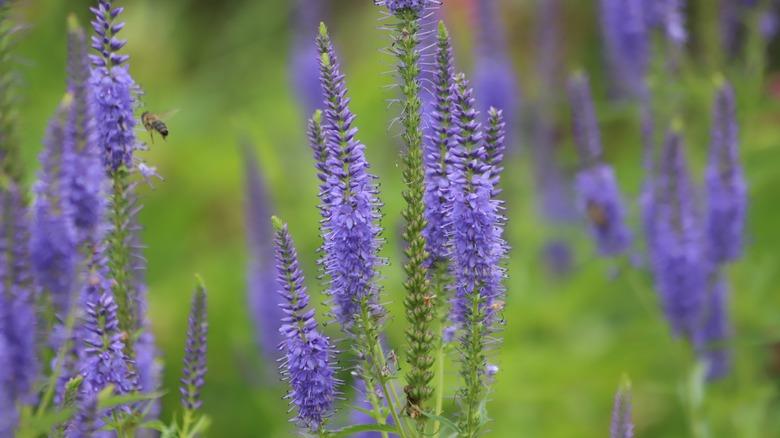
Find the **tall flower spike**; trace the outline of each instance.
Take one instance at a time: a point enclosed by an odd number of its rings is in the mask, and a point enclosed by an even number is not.
[[[189,316],[182,378],[180,390],[182,406],[189,411],[194,411],[199,409],[202,403],[200,393],[205,381],[207,354],[207,342],[208,322],[207,313],[206,290],[201,280],[199,280],[193,298]]]
[[[17,412],[12,391],[10,391],[13,376],[11,372],[12,368],[10,347],[6,338],[3,328],[3,321],[0,320],[0,436],[7,437],[13,437],[17,421]],[[4,296],[0,295],[0,305],[7,306],[6,301]]]
[[[407,384],[404,389],[407,397],[406,410],[409,415],[419,420],[418,429],[423,430],[425,418],[420,412],[427,410],[427,401],[433,393],[430,383],[434,375],[432,368],[435,361],[433,354],[436,344],[431,326],[435,318],[436,301],[431,299],[432,294],[428,271],[428,256],[424,234],[426,225],[424,198],[425,192],[425,170],[423,156],[422,104],[421,97],[420,30],[421,11],[416,7],[390,8],[397,20],[393,27],[391,52],[396,58],[396,74],[399,87],[402,92],[402,112],[400,116],[402,128],[402,138],[405,145],[403,176],[405,188],[402,194],[405,204],[402,215],[405,222],[404,239],[406,243],[405,252],[407,259],[403,267],[406,275],[404,286],[406,293],[404,300],[405,312],[409,326],[406,331],[408,351],[406,359],[410,366],[406,376]]]
[[[319,68],[316,48],[312,43],[312,37],[317,33],[317,26],[324,18],[330,0],[319,0],[315,1],[303,0],[297,0],[289,3],[294,5],[294,27],[290,64],[292,83],[300,103],[306,114],[310,114],[317,108],[321,106],[323,97],[319,82]]]
[[[313,310],[307,310],[309,299],[304,283],[304,278],[298,264],[297,253],[287,228],[278,218],[273,218],[275,232],[276,266],[279,295],[284,299],[283,310],[285,315],[281,321],[280,333],[285,337],[281,347],[285,357],[282,362],[282,372],[291,387],[287,397],[297,411],[296,418],[299,424],[313,431],[321,431],[327,419],[331,415],[336,394],[335,370],[332,362],[335,355],[328,338],[318,332]]]
[[[477,35],[475,59],[474,84],[478,108],[482,114],[486,114],[491,107],[503,109],[508,125],[508,141],[510,146],[516,132],[517,117],[520,106],[520,90],[516,72],[509,55],[506,38],[506,29],[501,20],[500,2],[496,0],[476,0],[477,16]]]
[[[707,228],[708,250],[713,262],[722,263],[737,260],[742,254],[748,200],[746,183],[739,157],[739,130],[736,118],[734,91],[730,84],[724,83],[716,95],[713,110],[712,135],[709,160],[706,173],[707,191]]]
[[[601,0],[601,24],[606,47],[609,66],[613,77],[618,83],[618,92],[623,95],[638,96],[643,88],[649,62],[649,50],[650,42],[645,14],[644,0]]]
[[[263,354],[269,363],[275,363],[279,357],[278,346],[282,339],[277,330],[278,322],[283,315],[280,308],[280,300],[277,294],[274,271],[273,230],[270,220],[270,202],[265,183],[258,169],[256,157],[250,146],[246,145],[244,149],[245,173],[245,206],[246,226],[250,259],[247,276],[248,287],[247,291],[250,310],[255,327],[257,340]]]
[[[634,435],[634,427],[632,417],[631,390],[631,386],[627,379],[625,379],[616,393],[613,407],[610,432],[610,438],[632,438]]]
[[[600,254],[607,256],[612,256],[624,252],[631,243],[631,235],[625,223],[625,211],[613,168],[602,162],[602,149],[600,136],[587,77],[582,74],[576,74],[569,80],[569,94],[572,110],[574,140],[580,153],[581,167],[575,178],[575,187],[578,197],[579,207],[588,221],[590,233],[596,241]]]
[[[449,198],[447,172],[447,162],[454,135],[453,102],[453,56],[449,34],[443,22],[439,22],[434,81],[434,99],[433,110],[430,115],[431,123],[431,135],[426,139],[424,159],[425,169],[425,193],[424,198],[426,227],[424,231],[426,246],[433,269],[438,265],[446,262],[449,253],[448,230],[450,226],[448,206]]]
[[[30,245],[31,265],[38,285],[50,295],[57,316],[64,322],[72,303],[77,259],[74,230],[71,220],[69,197],[69,176],[66,159],[67,151],[73,146],[67,143],[64,124],[66,115],[70,110],[72,103],[72,95],[68,94],[64,99],[54,116],[50,121],[44,141],[44,147],[40,155],[41,169],[34,187],[35,201],[32,210],[31,238]]]
[[[698,327],[705,298],[706,282],[706,273],[709,263],[705,258],[703,236],[695,207],[694,190],[685,159],[683,140],[679,131],[673,130],[667,134],[661,162],[661,173],[658,183],[658,191],[655,197],[655,221],[654,234],[647,239],[653,250],[653,263],[656,285],[667,317],[675,333],[692,336]]]
[[[65,132],[69,149],[65,151],[70,180],[68,190],[73,225],[76,233],[77,242],[83,245],[96,233],[101,237],[106,205],[107,180],[102,161],[102,154],[98,144],[93,107],[92,91],[89,84],[90,72],[88,53],[85,33],[76,20],[75,15],[68,17],[68,88],[73,97],[67,119]]]
[[[713,381],[727,376],[731,368],[731,353],[730,348],[726,343],[733,337],[728,312],[728,287],[722,274],[716,273],[710,279],[709,285],[710,289],[707,295],[703,318],[703,323],[696,334],[695,339],[697,354],[706,367],[706,376],[708,380]]]
[[[501,301],[505,295],[502,281],[505,273],[501,265],[507,249],[502,237],[504,218],[500,215],[501,203],[492,197],[495,189],[478,118],[478,112],[474,108],[474,99],[464,75],[460,74],[455,77],[455,117],[457,128],[457,140],[450,154],[449,175],[452,209],[452,239],[453,245],[452,270],[455,286],[455,296],[452,301],[451,321],[464,332],[460,338],[461,364],[461,374],[464,380],[464,386],[459,394],[462,412],[460,428],[468,436],[476,435],[485,421],[482,407],[490,377],[486,375],[488,338],[494,332]]]
[[[9,353],[11,378],[9,386],[4,389],[9,391],[15,403],[30,403],[34,401],[33,387],[38,378],[39,364],[37,355],[38,349],[36,342],[37,316],[30,267],[29,249],[30,241],[28,216],[20,188],[14,182],[4,181],[5,185],[0,188],[0,256],[0,293],[4,301],[0,307],[0,329],[5,337]]]
[[[437,0],[381,0],[391,13],[396,14],[402,13],[409,11],[418,14],[427,8],[438,4]]]
[[[491,107],[488,111],[488,125],[486,129],[485,145],[486,163],[489,168],[491,183],[494,191],[492,195],[494,197],[501,193],[499,186],[500,176],[503,171],[502,164],[506,147],[506,125],[502,110]]]
[[[355,118],[348,105],[349,101],[343,75],[340,70],[333,46],[326,28],[322,23],[317,41],[321,59],[321,78],[326,105],[322,124],[327,147],[328,193],[321,201],[324,207],[323,236],[323,258],[321,262],[330,281],[328,293],[332,298],[336,320],[348,333],[364,306],[375,318],[385,313],[379,302],[379,288],[376,282],[377,268],[381,261],[378,255],[380,245],[379,206],[375,177],[368,173],[368,163],[365,157],[365,146],[356,139],[357,128],[352,125]]]

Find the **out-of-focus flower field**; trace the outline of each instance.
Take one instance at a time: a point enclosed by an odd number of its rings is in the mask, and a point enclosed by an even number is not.
[[[624,258],[601,258],[579,215],[557,226],[541,215],[534,145],[540,102],[551,102],[560,164],[572,190],[577,161],[564,85],[569,72],[580,70],[590,75],[606,161],[613,165],[628,206],[628,220],[637,241],[642,242],[639,196],[643,177],[641,132],[636,107],[614,97],[614,82],[608,73],[598,1],[561,0],[560,14],[552,21],[541,22],[539,8],[546,0],[497,0],[519,86],[519,109],[501,180],[508,220],[505,237],[512,247],[507,262],[507,294],[501,347],[493,361],[500,367],[489,403],[490,437],[602,437],[608,434],[613,397],[624,374],[632,381],[635,432],[638,437],[780,437],[780,96],[780,40],[770,41],[765,54],[750,37],[732,58],[721,47],[717,0],[689,0],[686,11],[689,42],[675,61],[655,52],[650,71],[659,73],[675,62],[676,77],[650,73],[650,88],[660,100],[659,134],[673,123],[682,127],[697,191],[701,191],[710,141],[711,109],[719,78],[727,78],[735,87],[743,166],[748,185],[749,203],[744,257],[726,269],[731,284],[729,306],[734,335],[729,341],[734,365],[727,377],[703,386],[695,383],[695,357],[686,341],[672,336],[649,274],[634,266],[643,262],[640,243]],[[149,317],[165,362],[163,419],[179,408],[178,386],[194,273],[203,277],[209,289],[208,373],[203,393],[203,411],[213,420],[208,436],[286,437],[294,434],[276,365],[265,361],[256,341],[246,293],[248,254],[244,218],[245,195],[243,145],[252,145],[269,192],[273,212],[289,222],[314,301],[325,301],[316,278],[319,241],[318,182],[306,135],[306,110],[293,82],[291,47],[302,38],[313,42],[317,30],[294,26],[298,1],[127,0],[122,3],[131,73],[144,91],[142,107],[159,114],[178,110],[167,122],[171,136],[139,154],[166,179],[139,187],[149,290]],[[392,78],[393,58],[381,50],[389,43],[379,8],[367,0],[307,0],[327,3],[326,21],[339,53],[368,159],[380,183],[385,244],[382,252],[392,263],[381,269],[384,299],[389,309],[387,343],[400,354],[404,352],[401,229],[401,146]],[[65,31],[67,14],[75,11],[83,24],[89,22],[89,0],[24,0],[15,5],[15,18],[25,26],[17,40],[22,85],[19,111],[27,184],[33,181],[46,124],[61,99],[65,81]],[[445,0],[442,15],[452,34],[458,69],[472,73],[475,56],[475,3],[471,0]],[[550,96],[538,66],[545,59],[542,33],[553,23],[560,31],[558,96]],[[562,240],[573,248],[570,270],[561,276],[551,267],[549,242]],[[347,424],[353,393],[347,384],[333,424]],[[342,336],[333,323],[324,330],[337,340]],[[453,367],[446,379],[455,386],[457,374]]]

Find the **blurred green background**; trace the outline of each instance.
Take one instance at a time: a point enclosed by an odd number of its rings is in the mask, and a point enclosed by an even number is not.
[[[130,71],[145,91],[144,106],[153,111],[181,110],[168,124],[171,132],[168,142],[158,142],[142,157],[158,168],[166,182],[140,188],[150,291],[150,316],[165,362],[164,421],[178,409],[178,390],[186,321],[195,272],[203,276],[209,288],[209,370],[204,395],[204,409],[214,421],[209,436],[292,436],[282,385],[259,355],[246,306],[245,269],[247,258],[243,217],[243,165],[238,143],[248,138],[255,146],[277,213],[290,223],[313,293],[321,300],[320,287],[315,281],[317,237],[316,178],[305,137],[305,115],[289,83],[289,57],[294,1],[124,0]],[[670,336],[647,275],[630,267],[627,262],[599,259],[580,226],[553,230],[537,215],[527,131],[507,161],[503,183],[509,218],[507,236],[512,247],[503,345],[492,360],[501,367],[488,408],[493,419],[488,436],[567,437],[602,437],[608,434],[612,397],[624,372],[633,380],[637,436],[676,437],[692,435],[687,383],[694,362],[688,345]],[[697,416],[708,423],[712,437],[780,437],[780,343],[780,209],[780,77],[764,76],[757,64],[735,61],[722,71],[734,82],[738,92],[744,162],[750,185],[748,249],[745,259],[731,268],[735,367],[730,377],[707,387],[706,402]],[[401,201],[400,142],[390,123],[398,109],[389,106],[392,60],[379,50],[389,41],[379,22],[380,12],[369,0],[331,0],[328,23],[342,59],[362,141],[381,184],[388,267],[383,269],[384,299],[390,303],[389,342],[403,352],[399,239]],[[27,27],[19,42],[22,87],[21,133],[31,181],[45,125],[64,91],[65,17],[73,11],[87,24],[89,0],[29,0],[18,2],[18,17]],[[631,198],[633,228],[638,230],[635,200],[641,179],[639,130],[632,110],[608,101],[596,1],[564,1],[562,20],[566,68],[585,68],[593,78],[608,161],[614,163],[625,194]],[[712,37],[717,13],[711,0],[697,0],[691,5],[694,59],[687,63],[678,83],[658,85],[678,98],[678,113],[685,123],[690,155],[699,180],[706,155],[714,75],[718,70],[717,46]],[[503,3],[512,56],[522,83],[524,115],[530,117],[536,97],[536,0],[507,0]],[[447,1],[445,17],[455,40],[459,68],[471,71],[472,36],[468,0]],[[540,251],[551,236],[566,237],[575,248],[575,271],[565,279],[551,277]],[[568,109],[561,107],[561,139],[570,152]],[[454,393],[457,375],[451,366],[448,381]],[[336,424],[350,411],[342,402]]]

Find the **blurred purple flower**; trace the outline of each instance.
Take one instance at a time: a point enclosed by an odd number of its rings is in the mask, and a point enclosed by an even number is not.
[[[33,217],[31,223],[30,250],[31,265],[37,284],[50,296],[57,316],[64,322],[72,303],[78,255],[76,249],[74,228],[71,219],[71,210],[69,202],[69,176],[65,154],[74,146],[65,142],[71,140],[66,137],[64,123],[65,116],[72,104],[72,96],[68,95],[50,121],[44,141],[44,147],[40,155],[41,169],[34,187],[35,202],[32,208]]]
[[[653,234],[646,239],[652,248],[653,263],[656,285],[667,317],[675,333],[690,336],[694,334],[701,316],[706,292],[706,278],[708,266],[703,247],[703,236],[695,207],[694,192],[684,153],[683,140],[679,132],[671,131],[667,134],[660,167],[661,172],[654,201],[655,225],[652,230]]]
[[[571,272],[573,263],[573,257],[572,250],[568,242],[561,240],[550,240],[544,247],[543,253],[546,265],[548,268],[551,274],[557,277],[562,277]]]
[[[709,160],[706,173],[708,207],[706,227],[709,252],[713,262],[722,263],[733,261],[741,257],[743,250],[744,233],[748,201],[746,184],[739,156],[739,129],[737,124],[734,91],[730,84],[726,83],[717,93],[713,108],[712,136]]]
[[[270,203],[265,182],[259,172],[256,156],[249,146],[244,146],[245,178],[245,216],[250,258],[247,276],[247,286],[249,308],[255,328],[256,339],[265,358],[271,363],[275,363],[279,357],[278,346],[282,339],[278,331],[278,322],[283,314],[280,307],[281,301],[276,291],[273,256],[273,234]]]
[[[503,110],[508,124],[507,144],[512,146],[518,126],[518,112],[520,108],[520,91],[518,78],[510,57],[506,39],[506,31],[501,19],[500,2],[496,0],[476,0],[477,12],[477,37],[475,58],[474,87],[477,98],[477,107],[481,114],[487,114],[488,109],[492,107]]]
[[[731,370],[731,356],[730,347],[723,344],[731,339],[732,335],[728,312],[728,287],[721,275],[716,273],[711,280],[703,315],[703,324],[695,335],[695,341],[697,353],[706,366],[706,375],[708,380],[715,380],[725,377]]]
[[[640,94],[644,84],[649,62],[649,46],[650,42],[647,27],[647,22],[644,16],[645,12],[642,0],[601,0],[601,23],[611,75],[617,82],[617,92],[622,95],[635,96]]]
[[[493,176],[497,168],[489,163],[480,124],[477,120],[479,115],[474,106],[473,91],[462,73],[455,77],[454,108],[457,131],[456,142],[451,151],[448,167],[452,208],[452,273],[455,280],[455,291],[450,318],[457,326],[463,326],[469,319],[472,309],[470,297],[474,294],[480,294],[480,310],[488,327],[496,320],[496,310],[492,304],[503,298],[504,292],[502,281],[505,274],[501,264],[507,250],[506,244],[502,238],[504,219],[501,214],[501,202],[493,198],[495,191]]]
[[[183,407],[190,411],[198,410],[202,403],[200,393],[205,381],[205,377],[207,370],[207,342],[208,324],[206,290],[201,282],[197,287],[193,296],[189,317],[184,359],[180,390],[181,400]]]
[[[0,319],[0,436],[5,437],[13,437],[17,421],[17,411],[11,388],[13,379],[12,370],[11,349],[6,339],[3,321]],[[4,296],[0,295],[0,305],[6,306],[7,304]]]
[[[326,103],[323,120],[327,154],[328,193],[321,200],[324,209],[323,218],[323,270],[330,280],[328,295],[332,297],[336,319],[346,331],[350,328],[363,300],[367,300],[367,304],[375,315],[380,315],[384,312],[379,303],[379,289],[376,282],[377,268],[381,261],[378,255],[380,245],[379,206],[378,191],[374,176],[367,172],[369,167],[365,157],[365,146],[356,139],[357,129],[352,126],[355,116],[350,110],[344,76],[340,70],[332,43],[323,25],[318,41],[321,57],[321,80]]]
[[[350,425],[375,424],[377,420],[364,411],[372,411],[373,407],[369,399],[365,383],[362,379],[358,379],[355,383],[355,401],[353,405],[360,409],[352,409],[350,416]],[[353,438],[380,438],[382,434],[376,431],[366,431],[352,435]],[[388,416],[386,420],[386,424],[393,424],[392,416]]]
[[[632,438],[634,435],[634,427],[632,419],[632,409],[630,388],[627,384],[623,384],[616,393],[613,407],[610,432],[610,438]]]
[[[407,8],[416,12],[420,12],[426,8],[434,6],[438,4],[438,0],[380,0],[391,13],[396,14]]]
[[[319,23],[324,20],[330,0],[298,0],[294,3],[294,25],[290,64],[292,84],[300,102],[306,114],[310,114],[323,105],[323,96],[319,80],[319,66],[316,47],[314,41]]]
[[[79,438],[99,436],[98,433],[99,428],[97,418],[97,396],[84,394],[79,397],[78,402],[77,411],[71,422],[67,426],[65,430],[65,438]]]
[[[424,199],[426,226],[424,233],[426,241],[426,249],[433,264],[441,263],[447,259],[449,250],[449,230],[451,226],[449,219],[449,182],[447,178],[447,163],[449,151],[452,146],[454,130],[453,105],[453,59],[451,43],[446,29],[443,24],[439,27],[435,60],[433,108],[429,115],[431,124],[429,134],[424,142],[425,190]]]
[[[332,413],[337,384],[333,362],[335,354],[329,339],[318,332],[313,310],[307,310],[309,300],[302,271],[300,270],[296,251],[286,225],[275,219],[275,240],[278,292],[284,300],[283,309],[285,315],[281,320],[279,331],[285,338],[281,345],[285,357],[281,363],[282,373],[290,385],[290,390],[286,397],[297,410],[297,419],[299,423],[313,431],[321,430],[327,418]]]
[[[575,74],[569,81],[568,89],[572,109],[573,133],[582,165],[575,178],[575,187],[578,197],[579,208],[588,220],[590,232],[595,240],[602,255],[609,256],[617,255],[625,251],[631,243],[631,234],[625,222],[625,211],[622,198],[612,166],[602,163],[602,145],[589,85],[588,78],[583,74]]]

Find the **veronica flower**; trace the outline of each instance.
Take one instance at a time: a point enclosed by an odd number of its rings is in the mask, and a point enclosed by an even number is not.
[[[744,245],[743,240],[747,208],[747,189],[739,154],[739,134],[735,111],[734,92],[730,84],[725,83],[717,94],[713,109],[712,136],[709,160],[706,173],[708,208],[706,229],[710,255],[714,263],[722,263],[736,260],[742,255]]]
[[[13,394],[10,390],[12,383],[12,366],[10,354],[11,352],[3,328],[2,320],[0,322],[0,436],[9,437],[14,436],[14,431],[17,421],[17,412],[14,399]],[[7,306],[6,301],[4,296],[0,295],[0,305]]]
[[[65,428],[65,438],[77,438],[98,436],[99,426],[97,408],[97,395],[82,395],[78,401],[78,409],[72,422]]]
[[[317,41],[321,56],[321,78],[325,102],[323,125],[327,150],[328,192],[321,200],[324,210],[323,232],[324,236],[322,266],[330,281],[328,294],[332,296],[335,318],[346,330],[350,329],[363,304],[369,306],[371,314],[380,315],[384,312],[379,303],[379,290],[375,280],[379,263],[380,234],[377,189],[374,176],[368,173],[368,164],[365,157],[365,146],[355,138],[357,131],[352,125],[355,117],[349,109],[346,86],[327,29],[322,25]]]
[[[299,267],[296,251],[286,225],[274,217],[277,279],[279,293],[284,300],[282,307],[285,315],[281,321],[280,333],[285,337],[281,345],[284,356],[282,363],[282,372],[291,387],[287,397],[297,411],[296,419],[303,426],[313,431],[321,430],[327,418],[331,414],[336,394],[336,386],[335,371],[332,363],[335,353],[331,346],[329,339],[318,332],[313,310],[306,310],[309,304],[309,297],[304,284],[303,274]]]
[[[577,73],[569,81],[569,94],[572,110],[574,140],[577,146],[582,166],[575,178],[575,185],[580,209],[587,218],[591,235],[596,240],[600,254],[608,256],[616,255],[625,251],[631,243],[631,236],[625,222],[625,213],[622,199],[613,168],[602,161],[602,151],[601,140],[587,76]]]
[[[250,257],[248,268],[248,300],[253,321],[255,325],[257,339],[262,351],[271,363],[278,359],[278,346],[282,339],[277,330],[278,322],[282,315],[279,298],[276,292],[273,258],[273,231],[270,219],[270,202],[265,183],[257,168],[255,154],[247,146],[244,150],[245,172],[245,193],[246,223]]]
[[[719,274],[715,274],[710,280],[710,289],[707,294],[703,318],[703,323],[695,335],[695,341],[697,353],[706,366],[706,376],[708,380],[716,380],[724,377],[729,373],[731,366],[731,355],[730,348],[724,344],[732,338],[732,332],[729,320],[728,309],[728,287],[725,280]]]
[[[632,438],[634,435],[634,427],[632,419],[632,411],[630,387],[629,383],[623,383],[617,392],[615,396],[610,429],[610,438]]]
[[[5,337],[6,346],[10,363],[10,383],[4,390],[9,392],[14,401],[20,403],[31,403],[34,397],[33,388],[38,377],[39,365],[37,354],[36,336],[37,322],[35,304],[36,297],[34,293],[30,271],[29,246],[29,227],[27,211],[19,188],[14,182],[8,182],[5,187],[0,188],[0,246],[0,295],[3,301],[0,306],[0,335]]]
[[[290,67],[292,71],[292,83],[301,104],[307,114],[311,114],[315,109],[321,106],[323,97],[319,81],[319,67],[316,47],[311,43],[312,37],[316,35],[318,23],[324,19],[325,11],[328,6],[328,0],[318,0],[314,1],[304,0],[296,0],[294,9],[294,28]]]
[[[205,288],[201,282],[197,287],[193,296],[188,325],[184,360],[183,373],[180,390],[182,404],[187,410],[192,411],[198,410],[202,403],[200,393],[205,381],[207,354],[207,338],[208,326],[206,292]]]
[[[440,22],[437,41],[436,64],[434,79],[434,98],[433,109],[430,115],[431,123],[431,133],[425,143],[424,159],[425,169],[425,194],[424,198],[426,226],[425,231],[426,249],[433,264],[440,264],[447,260],[449,241],[448,231],[450,227],[448,204],[449,198],[449,182],[447,178],[447,165],[449,150],[452,146],[454,130],[453,105],[453,59],[451,43],[446,27]]]
[[[474,88],[478,97],[477,101],[480,112],[486,115],[489,108],[494,107],[504,111],[505,117],[509,124],[509,142],[511,142],[515,130],[517,117],[520,104],[520,91],[516,73],[512,64],[508,51],[504,26],[501,22],[501,12],[499,8],[499,2],[495,0],[477,0],[477,37],[475,59],[474,82]]]
[[[653,265],[656,284],[667,317],[675,334],[693,335],[698,325],[705,296],[708,263],[705,257],[701,225],[698,221],[695,208],[694,191],[685,159],[683,141],[679,133],[672,131],[667,134],[661,164],[661,173],[658,183],[654,208],[656,224],[647,240],[652,247]]]
[[[71,220],[69,200],[69,177],[65,156],[72,145],[66,145],[66,136],[63,124],[65,115],[72,103],[72,95],[67,95],[56,114],[49,123],[43,149],[40,155],[41,167],[34,189],[36,196],[32,209],[33,213],[30,246],[31,265],[37,282],[51,297],[56,313],[61,320],[65,319],[70,309],[74,286],[77,257],[74,229]]]
[[[686,0],[658,0],[645,2],[649,5],[645,8],[652,8],[652,24],[662,29],[667,40],[677,47],[684,46],[688,38],[685,22],[685,16],[684,11]]]
[[[405,10],[410,10],[418,13],[422,11],[426,8],[438,5],[438,0],[379,0],[384,3],[382,4],[389,9],[391,13],[396,14],[400,13]]]
[[[642,0],[601,0],[601,23],[610,70],[613,77],[618,83],[618,90],[622,95],[638,96],[644,86],[644,82],[649,62],[649,38]]]

